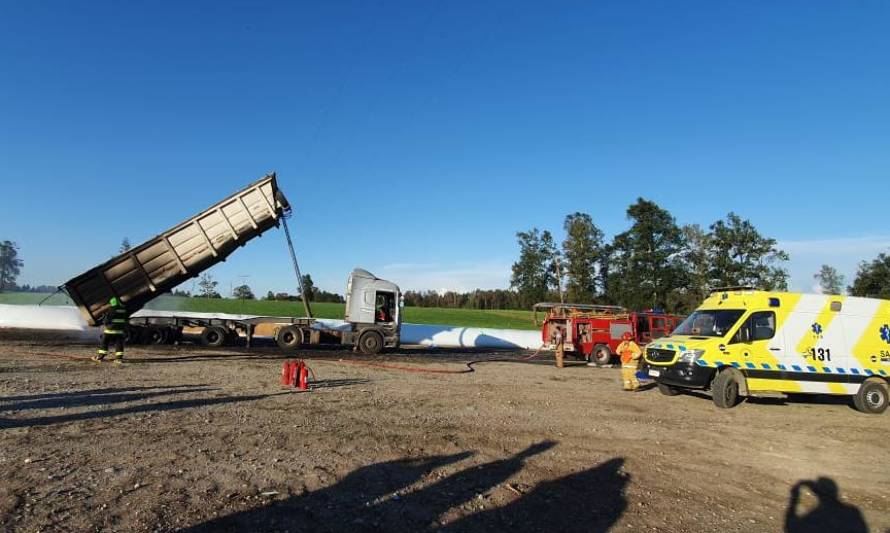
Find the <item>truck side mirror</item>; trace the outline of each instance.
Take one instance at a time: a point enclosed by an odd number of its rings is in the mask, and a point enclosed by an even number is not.
[[[400,308],[404,308],[405,306],[404,297],[400,297],[399,300],[399,306]]]

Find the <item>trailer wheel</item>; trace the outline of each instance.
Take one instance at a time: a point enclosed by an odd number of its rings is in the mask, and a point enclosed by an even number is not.
[[[372,355],[378,354],[382,351],[384,342],[381,333],[374,331],[366,331],[359,337],[359,349],[363,354]]]
[[[161,345],[166,344],[168,337],[168,330],[165,328],[148,328],[143,336],[143,338],[145,343],[151,345]]]
[[[276,342],[281,349],[292,349],[296,348],[303,343],[303,333],[299,328],[293,325],[289,325],[280,328],[276,334]]]
[[[675,396],[681,393],[679,389],[663,383],[657,383],[657,387],[660,393],[667,396]]]
[[[201,334],[201,341],[202,345],[210,347],[220,347],[225,344],[227,337],[227,330],[218,326],[211,326],[204,329]]]
[[[738,404],[739,398],[739,384],[733,371],[727,369],[721,372],[716,376],[711,385],[713,402],[719,408],[731,408]]]
[[[879,414],[885,411],[888,406],[888,389],[887,384],[877,379],[870,379],[863,382],[859,390],[853,397],[854,406],[861,412],[869,414]]]
[[[596,363],[597,365],[604,366],[610,364],[612,357],[612,353],[610,347],[605,344],[598,344],[594,346],[590,357],[592,362]]]
[[[135,345],[141,343],[142,335],[142,328],[138,326],[128,326],[125,331],[125,345]]]

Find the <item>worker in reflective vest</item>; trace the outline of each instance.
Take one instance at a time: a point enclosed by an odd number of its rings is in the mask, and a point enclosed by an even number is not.
[[[114,344],[114,363],[123,363],[124,347],[124,340],[129,317],[129,313],[117,298],[113,297],[108,301],[111,308],[104,316],[102,320],[103,330],[100,339],[100,345],[96,355],[93,359],[96,361],[101,361],[108,355],[110,345]]]
[[[632,333],[626,331],[622,337],[622,341],[618,346],[616,350],[620,356],[623,385],[625,391],[634,391],[638,389],[640,384],[636,376],[639,360],[642,354],[641,348],[634,342]]]

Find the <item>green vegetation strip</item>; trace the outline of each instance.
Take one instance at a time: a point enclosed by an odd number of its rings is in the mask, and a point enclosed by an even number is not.
[[[514,329],[537,329],[532,322],[532,315],[531,311],[507,310],[485,310],[407,307],[404,311],[403,321],[418,324],[439,324],[466,327],[480,327]],[[275,301],[195,298],[168,296],[162,296],[149,303],[147,309],[188,312],[203,312],[256,315],[261,316],[304,316],[303,307],[301,301]],[[0,304],[35,305],[45,298],[47,294],[23,293],[0,293]],[[312,303],[313,314],[318,318],[343,319],[344,305],[335,303]],[[71,300],[61,293],[49,299],[44,305],[72,305]]]

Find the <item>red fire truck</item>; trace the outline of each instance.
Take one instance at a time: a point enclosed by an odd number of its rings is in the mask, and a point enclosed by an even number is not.
[[[533,306],[535,323],[538,324],[538,311],[547,313],[542,322],[542,338],[544,345],[550,349],[555,348],[553,341],[557,327],[563,331],[565,353],[601,365],[605,365],[610,363],[625,332],[631,332],[637,343],[643,346],[656,339],[669,335],[682,322],[682,317],[657,311],[631,312],[621,306],[549,303],[538,303]]]

